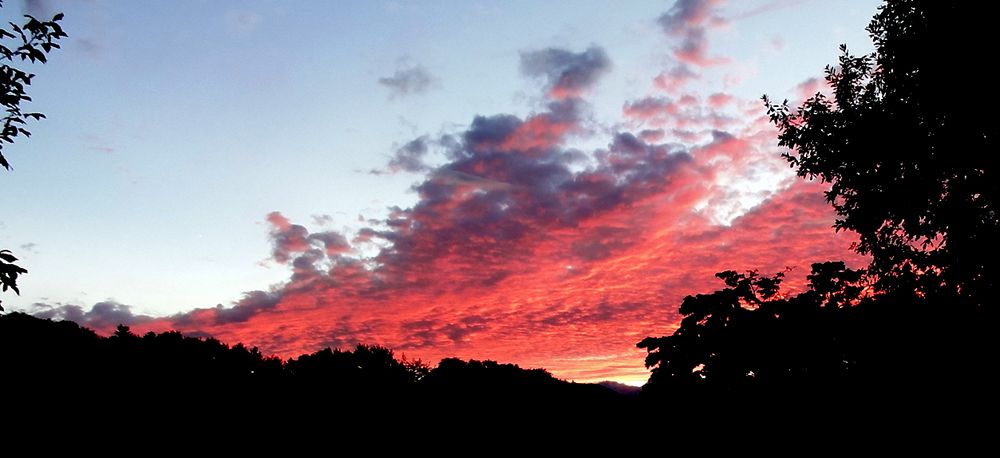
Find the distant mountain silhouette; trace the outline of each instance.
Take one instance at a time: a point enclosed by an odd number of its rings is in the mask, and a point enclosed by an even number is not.
[[[596,383],[596,385],[602,386],[623,395],[630,396],[636,396],[640,394],[643,387],[624,384],[619,382],[611,381],[601,381]]]

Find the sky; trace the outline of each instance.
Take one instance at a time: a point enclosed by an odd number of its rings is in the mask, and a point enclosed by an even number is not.
[[[724,270],[787,271],[791,289],[800,285],[812,262],[842,260],[859,267],[868,261],[849,250],[856,235],[831,229],[835,214],[823,199],[824,184],[798,178],[783,159],[759,96],[798,101],[825,88],[822,69],[836,60],[841,42],[859,54],[872,49],[864,28],[878,5],[873,0],[653,1],[342,1],[33,1],[4,3],[3,20],[65,13],[64,27],[70,36],[44,66],[34,65],[30,108],[48,117],[29,126],[33,136],[3,149],[14,170],[0,173],[5,199],[0,218],[0,247],[13,250],[30,273],[18,280],[22,295],[4,294],[4,307],[50,318],[73,320],[105,333],[121,322],[140,332],[170,330],[247,344],[283,357],[360,343],[380,344],[431,363],[443,357],[490,359],[546,369],[562,379],[640,384],[648,377],[637,341],[674,330],[682,297],[722,286],[712,274]]]

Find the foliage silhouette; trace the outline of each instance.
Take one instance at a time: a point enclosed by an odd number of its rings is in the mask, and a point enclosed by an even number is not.
[[[28,273],[25,269],[13,263],[18,259],[11,254],[10,250],[0,250],[0,286],[2,286],[2,291],[12,290],[19,295],[19,290],[17,286],[17,279],[20,274]],[[0,311],[5,310],[0,305]]]
[[[684,317],[679,328],[671,336],[646,338],[637,344],[648,351],[645,365],[653,369],[643,394],[652,398],[670,398],[681,393],[713,395],[735,400],[772,396],[776,400],[796,397],[865,400],[903,400],[918,396],[927,403],[986,394],[995,379],[986,361],[991,361],[992,320],[981,308],[945,300],[955,297],[950,294],[923,294],[916,290],[917,283],[899,280],[892,291],[874,291],[875,279],[858,270],[847,269],[841,261],[813,264],[806,291],[788,296],[781,291],[782,276],[764,277],[752,271],[742,274],[730,271],[718,274],[727,287],[712,293],[686,297],[679,310]]]
[[[38,120],[45,117],[42,113],[22,111],[21,103],[31,101],[31,97],[25,92],[25,87],[30,85],[34,75],[10,65],[16,61],[36,63],[46,63],[49,51],[59,48],[58,40],[67,36],[58,22],[64,17],[61,13],[56,15],[49,21],[40,21],[29,15],[25,16],[27,20],[21,25],[10,23],[10,29],[0,27],[0,104],[5,112],[0,130],[0,166],[8,170],[11,168],[2,150],[4,143],[13,143],[18,136],[30,137],[30,133],[25,126],[29,119]],[[28,272],[23,268],[14,264],[17,259],[7,250],[0,250],[0,285],[3,291],[12,290],[18,294],[17,282],[18,276]],[[0,8],[4,5],[0,0]],[[0,305],[0,311],[5,310]]]
[[[286,363],[285,370],[291,375],[303,379],[309,383],[317,383],[352,390],[384,390],[399,389],[415,383],[420,379],[419,370],[414,370],[395,358],[391,350],[384,347],[359,344],[353,351],[332,350],[328,348],[309,355],[303,355]]]
[[[919,277],[923,289],[947,288],[982,306],[997,296],[993,253],[997,252],[1000,224],[997,203],[999,181],[996,176],[997,127],[991,116],[982,116],[980,97],[957,92],[962,88],[990,88],[989,72],[976,44],[991,42],[991,21],[967,4],[918,0],[886,0],[868,27],[876,49],[871,55],[854,56],[843,46],[838,65],[826,67],[826,81],[833,91],[832,99],[818,93],[792,113],[786,102],[777,106],[764,96],[771,119],[780,130],[779,144],[792,148],[785,156],[801,177],[818,177],[832,185],[826,197],[838,213],[836,228],[854,230],[861,236],[856,251],[873,256],[871,272],[885,280],[880,287],[891,288],[895,277],[906,275]]]
[[[713,293],[688,296],[679,308],[684,317],[678,330],[671,336],[643,339],[638,346],[647,350],[646,365],[654,368],[648,385],[653,389],[697,389],[706,387],[730,390],[761,386],[773,387],[834,382],[853,374],[857,367],[857,357],[850,342],[856,335],[849,326],[843,326],[859,308],[864,288],[861,272],[845,268],[842,262],[813,264],[807,292],[786,298],[779,294],[783,274],[767,277],[752,271],[744,274],[728,271],[717,274],[727,287]]]
[[[646,363],[653,370],[643,393],[654,398],[688,392],[746,398],[763,394],[790,396],[802,394],[863,398],[919,396],[923,400],[983,398],[995,380],[985,362],[992,360],[990,323],[995,323],[995,258],[998,229],[995,170],[996,128],[992,120],[980,115],[974,98],[955,95],[957,89],[985,79],[988,72],[955,68],[956,61],[976,67],[981,60],[970,45],[987,34],[985,15],[970,14],[966,5],[917,0],[886,0],[868,27],[876,48],[871,55],[853,57],[843,45],[839,65],[827,67],[826,78],[834,97],[816,94],[795,111],[764,98],[770,117],[780,130],[779,144],[792,148],[785,156],[801,177],[820,178],[832,186],[826,197],[839,214],[835,227],[860,233],[856,251],[873,256],[868,270],[851,270],[840,261],[813,264],[806,291],[791,296],[781,293],[782,274],[764,278],[754,271],[743,274],[730,271],[717,274],[727,287],[712,293],[687,296],[681,305],[682,324],[671,336],[646,338],[637,344],[648,351]]]
[[[326,349],[284,361],[239,344],[229,346],[211,338],[203,339],[184,336],[177,332],[135,334],[126,326],[119,326],[114,334],[105,338],[70,321],[57,322],[16,312],[0,316],[0,369],[6,386],[30,387],[37,391],[62,392],[67,383],[95,397],[141,397],[148,403],[159,402],[190,406],[205,402],[211,404],[240,404],[252,398],[258,405],[339,408],[405,401],[421,403],[424,408],[450,407],[464,411],[483,405],[501,406],[558,402],[567,405],[615,404],[625,398],[602,386],[567,383],[540,369],[525,370],[513,364],[448,358],[432,369],[423,362],[397,358],[389,348],[360,344],[352,350]]]

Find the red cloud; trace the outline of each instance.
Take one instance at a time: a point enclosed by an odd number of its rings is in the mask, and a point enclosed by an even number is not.
[[[364,258],[341,233],[313,233],[276,212],[268,214],[275,259],[292,265],[291,278],[273,290],[251,292],[230,307],[214,307],[154,320],[144,316],[134,324],[140,331],[173,329],[261,347],[266,352],[288,357],[330,346],[344,347],[359,343],[378,343],[429,361],[451,356],[508,361],[531,367],[545,367],[558,376],[584,381],[601,379],[644,380],[643,353],[633,346],[644,336],[668,334],[677,324],[676,308],[685,295],[718,289],[713,273],[729,269],[759,269],[767,274],[794,267],[789,282],[800,284],[811,262],[843,258],[856,267],[866,261],[848,250],[855,236],[831,230],[834,214],[823,198],[824,185],[795,180],[775,148],[775,133],[762,113],[741,120],[718,111],[747,103],[722,93],[703,98],[688,95],[675,100],[651,97],[624,105],[623,112],[639,133],[615,132],[604,147],[585,152],[563,147],[568,134],[581,129],[581,102],[573,98],[551,102],[544,111],[523,119],[512,115],[477,116],[465,131],[414,143],[403,154],[414,171],[428,169],[426,178],[414,187],[420,199],[411,208],[394,208],[386,218],[372,222],[352,237],[353,243],[380,247],[375,254]],[[528,67],[547,79],[546,92],[561,84],[565,75],[574,75],[576,88],[588,87],[604,64],[580,54],[549,52]],[[677,15],[679,21],[705,27],[711,20],[711,2],[682,2],[696,9]],[[433,169],[422,160],[425,141],[444,146],[448,162]],[[92,322],[110,332],[107,316],[133,318],[126,308],[107,307]],[[87,318],[79,307],[45,310],[48,315]],[[666,127],[646,130],[648,122]]]
[[[717,132],[708,143],[688,149],[655,145],[629,133],[618,133],[606,148],[594,152],[595,166],[574,173],[562,161],[561,148],[554,142],[530,142],[533,155],[502,147],[530,129],[524,127],[545,113],[525,121],[506,116],[471,124],[454,159],[417,187],[420,202],[383,220],[383,229],[363,230],[365,239],[380,238],[392,243],[371,260],[340,256],[323,258],[298,249],[292,280],[280,290],[249,296],[231,309],[207,309],[138,326],[143,330],[174,328],[252,344],[286,357],[328,346],[348,346],[360,342],[385,344],[416,357],[432,360],[449,356],[487,358],[545,367],[559,376],[580,380],[612,378],[637,381],[645,377],[641,354],[633,344],[647,335],[661,335],[676,327],[675,309],[684,295],[717,289],[713,273],[724,269],[757,269],[770,273],[792,267],[793,286],[812,261],[848,258],[855,266],[865,261],[847,250],[854,237],[831,230],[833,215],[823,197],[823,185],[799,181],[722,226],[698,206],[708,201],[726,201],[734,191],[719,181],[719,173],[751,170],[777,155],[764,140],[774,133],[755,121],[727,133]],[[276,214],[270,215],[278,239],[297,226]]]
[[[551,149],[560,143],[567,133],[573,130],[576,126],[575,120],[567,120],[546,114],[531,117],[523,123],[500,145],[501,149],[512,151],[537,151]]]

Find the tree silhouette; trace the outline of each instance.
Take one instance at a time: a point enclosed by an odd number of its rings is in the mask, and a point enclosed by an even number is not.
[[[780,132],[779,143],[792,149],[784,155],[801,177],[821,179],[831,187],[826,196],[837,212],[836,228],[856,231],[860,236],[856,251],[873,256],[871,266],[863,271],[847,269],[841,261],[813,264],[806,291],[789,297],[779,291],[783,276],[763,277],[754,272],[740,274],[730,270],[717,275],[727,286],[713,293],[687,296],[681,305],[682,324],[671,336],[646,338],[637,345],[648,351],[646,363],[653,371],[643,393],[655,395],[687,390],[739,394],[804,390],[814,393],[918,393],[921,397],[980,396],[993,386],[989,366],[995,309],[996,290],[994,260],[1000,226],[996,205],[996,125],[980,113],[977,98],[955,94],[960,87],[986,87],[986,74],[972,44],[987,40],[987,16],[968,11],[967,5],[918,0],[886,0],[868,26],[876,51],[857,58],[843,46],[838,65],[826,67],[826,80],[834,93],[830,99],[819,92],[793,112],[786,103],[774,104],[765,96],[768,113]]]
[[[3,108],[4,113],[0,135],[0,165],[9,171],[10,165],[2,151],[4,143],[13,143],[16,138],[22,135],[28,137],[32,134],[24,127],[29,119],[38,120],[45,117],[42,113],[22,111],[21,103],[31,101],[25,90],[29,86],[34,75],[14,67],[11,63],[28,61],[35,63],[46,63],[49,51],[59,48],[58,40],[67,36],[58,23],[64,17],[61,13],[56,15],[49,21],[40,21],[30,15],[26,15],[26,21],[21,25],[11,23],[9,29],[0,27],[0,96],[0,104]],[[18,276],[28,272],[13,263],[18,260],[7,250],[0,250],[0,283],[3,291],[11,290],[19,294],[17,283]],[[0,7],[4,6],[0,0]]]
[[[27,270],[13,263],[18,259],[13,256],[9,250],[0,250],[0,285],[2,285],[2,291],[7,291],[9,288],[19,295],[19,290],[17,286],[17,279],[20,274],[27,273]],[[5,310],[0,305],[0,311]]]
[[[911,274],[923,279],[920,289],[936,289],[942,285],[982,306],[996,296],[993,253],[997,251],[1000,222],[997,205],[997,127],[992,117],[983,115],[981,98],[974,94],[961,94],[961,88],[990,88],[989,73],[975,43],[991,43],[989,20],[968,4],[919,0],[888,0],[867,27],[876,47],[873,53],[859,57],[850,54],[844,45],[838,65],[826,67],[826,80],[833,91],[832,99],[818,93],[793,112],[786,102],[777,106],[764,97],[772,121],[780,128],[779,143],[792,149],[785,156],[801,177],[818,177],[832,186],[826,197],[838,213],[836,228],[854,230],[861,236],[856,250],[873,256],[872,272],[885,280],[881,288],[893,288],[892,277]]]
[[[29,387],[35,392],[63,393],[69,384],[94,399],[126,399],[125,394],[139,396],[147,408],[151,404],[170,409],[182,405],[202,411],[206,405],[276,407],[343,413],[345,408],[355,412],[379,412],[378,408],[390,403],[412,415],[421,409],[449,408],[467,414],[488,414],[483,405],[501,409],[557,402],[564,406],[619,405],[625,398],[606,387],[565,382],[540,369],[523,369],[513,364],[448,358],[432,368],[417,360],[396,357],[392,350],[382,346],[361,344],[350,350],[328,348],[285,361],[240,344],[230,346],[211,338],[194,338],[174,331],[137,335],[121,324],[111,336],[103,337],[70,321],[51,321],[16,312],[0,316],[0,372],[6,387]]]
[[[679,311],[684,317],[679,328],[670,336],[644,339],[638,346],[647,350],[646,366],[653,368],[649,384],[650,392],[700,389],[733,390],[764,387],[770,388],[824,384],[846,378],[857,367],[857,356],[846,343],[852,338],[851,329],[842,325],[861,303],[864,284],[862,272],[846,268],[843,262],[813,263],[807,291],[790,297],[781,296],[782,273],[769,277],[751,271],[743,274],[731,270],[715,275],[724,281],[726,288],[712,293],[685,297]]]

